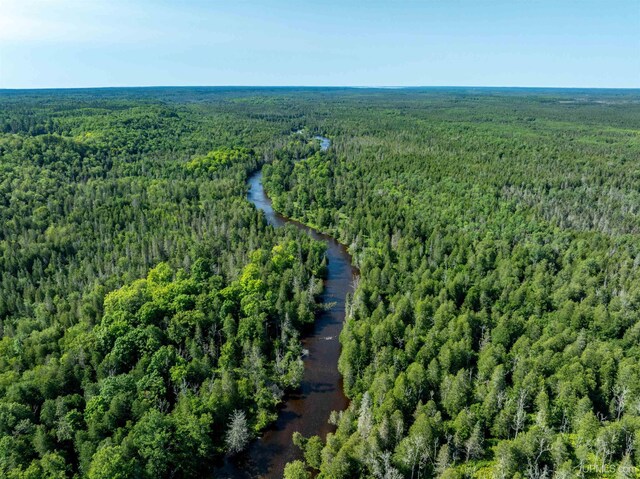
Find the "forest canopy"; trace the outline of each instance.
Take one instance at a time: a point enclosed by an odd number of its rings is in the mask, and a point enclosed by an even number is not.
[[[274,145],[290,128],[287,122],[255,121],[239,111],[232,115],[208,108],[165,105],[154,99],[82,97],[54,93],[44,105],[27,97],[1,96],[0,122],[6,131],[0,136],[0,270],[2,277],[0,304],[0,476],[10,478],[195,477],[210,474],[217,458],[240,451],[275,419],[284,394],[297,388],[303,371],[300,331],[313,321],[324,268],[324,246],[293,229],[276,230],[266,224],[264,216],[244,200],[246,176],[260,163],[259,152],[288,147]]]
[[[633,477],[640,457],[640,347],[640,218],[638,209],[640,185],[640,97],[592,96],[549,91],[536,95],[505,91],[473,94],[403,92],[330,107],[331,117],[322,124],[335,147],[301,161],[278,159],[265,167],[265,184],[278,210],[339,238],[354,253],[361,275],[341,337],[343,347],[339,365],[351,406],[336,418],[337,432],[328,436],[321,458],[306,462],[324,478],[378,477],[439,477],[454,478]]]
[[[248,174],[264,164],[264,182],[277,210],[334,236],[347,245],[361,274],[348,304],[339,365],[350,407],[328,418],[337,428],[325,438],[294,436],[301,456],[285,468],[285,477],[465,478],[632,477],[640,460],[640,216],[640,97],[637,91],[498,89],[166,89],[136,89],[0,92],[0,476],[11,478],[170,478],[211,476],[214,463],[225,455],[237,453],[274,421],[285,393],[296,390],[302,374],[301,332],[313,321],[325,267],[325,247],[294,228],[274,229],[246,199]],[[321,152],[315,134],[331,137],[331,149]]]

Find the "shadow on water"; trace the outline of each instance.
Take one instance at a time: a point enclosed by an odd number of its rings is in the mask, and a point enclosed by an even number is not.
[[[300,451],[292,442],[292,434],[297,431],[306,436],[318,435],[323,438],[334,429],[328,422],[331,411],[345,409],[349,403],[343,392],[342,379],[337,368],[340,351],[339,336],[345,316],[345,302],[347,293],[351,291],[356,270],[351,263],[351,258],[345,247],[331,237],[283,216],[275,212],[262,184],[262,170],[252,174],[248,181],[249,187],[248,200],[265,213],[268,223],[276,227],[292,224],[311,235],[314,239],[325,242],[327,246],[328,268],[321,299],[324,304],[332,303],[332,307],[319,313],[312,329],[302,338],[302,346],[310,352],[305,359],[304,375],[299,390],[287,395],[284,405],[280,410],[276,423],[258,439],[254,441],[244,453],[225,461],[224,465],[215,471],[215,478],[281,478],[286,463],[301,457]],[[320,141],[323,152],[330,146],[330,139],[316,136]]]

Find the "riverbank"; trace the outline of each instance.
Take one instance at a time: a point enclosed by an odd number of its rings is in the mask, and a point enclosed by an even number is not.
[[[328,422],[331,411],[345,409],[348,405],[348,400],[343,392],[342,379],[338,369],[340,350],[339,336],[345,319],[345,305],[347,294],[352,291],[354,278],[357,271],[352,265],[352,259],[345,246],[332,237],[296,221],[283,216],[275,211],[262,183],[262,170],[258,170],[248,180],[249,190],[247,199],[265,214],[267,222],[274,227],[292,225],[308,234],[315,240],[324,242],[327,246],[328,267],[320,302],[331,307],[319,311],[313,327],[302,339],[302,346],[308,353],[304,359],[304,375],[298,390],[288,395],[274,425],[265,431],[262,437],[253,442],[246,452],[225,464],[221,477],[238,478],[281,478],[286,463],[299,458],[302,454],[292,441],[293,432],[299,432],[306,436],[318,435],[323,438],[334,428]],[[318,136],[323,151],[330,147],[330,139]]]

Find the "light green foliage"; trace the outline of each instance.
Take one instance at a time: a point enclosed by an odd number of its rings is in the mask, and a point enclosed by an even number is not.
[[[88,474],[88,479],[128,479],[134,477],[133,459],[125,460],[123,455],[121,446],[104,446],[99,449],[94,456],[89,469]]]
[[[228,166],[234,163],[242,163],[247,161],[252,153],[249,149],[237,149],[223,148],[208,152],[205,156],[196,156],[185,165],[188,171],[200,174],[209,173],[213,173],[220,168]]]
[[[301,449],[304,455],[305,461],[307,465],[314,469],[319,469],[322,459],[322,454],[323,444],[322,439],[318,436],[313,436],[307,439],[298,432],[296,431],[293,435],[293,443]]]
[[[205,108],[140,99],[114,92],[114,96],[54,94],[47,100],[0,95],[0,344],[0,476],[13,478],[184,478],[208,476],[217,457],[240,449],[275,418],[284,391],[298,387],[301,376],[299,329],[314,317],[317,283],[323,267],[324,247],[298,231],[268,228],[264,217],[244,200],[246,175],[258,166],[258,150],[289,128],[287,122],[254,121],[241,113],[230,117],[211,105]],[[235,410],[242,410],[242,423],[229,420]],[[231,445],[226,434],[230,426],[237,433]]]
[[[309,479],[311,476],[309,472],[306,469],[304,462],[297,460],[286,464],[284,472],[284,479]]]

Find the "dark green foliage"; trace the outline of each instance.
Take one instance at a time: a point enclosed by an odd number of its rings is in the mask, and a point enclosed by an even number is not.
[[[635,446],[640,417],[637,407],[640,390],[638,331],[640,304],[640,222],[637,209],[640,186],[640,109],[637,95],[602,92],[583,97],[577,92],[411,92],[407,91],[324,105],[331,118],[322,124],[335,147],[299,163],[283,157],[265,167],[265,183],[280,211],[328,232],[350,246],[361,272],[343,333],[340,367],[351,406],[338,423],[338,431],[326,440],[320,477],[517,477],[546,477],[582,471],[589,477],[600,477],[599,467],[638,461]]]

